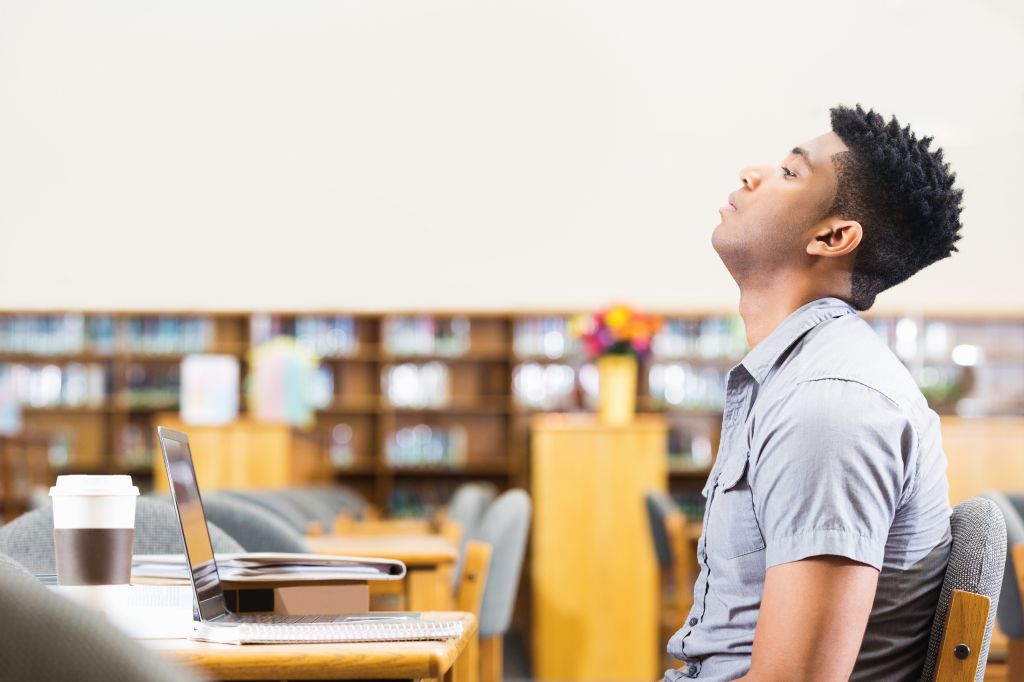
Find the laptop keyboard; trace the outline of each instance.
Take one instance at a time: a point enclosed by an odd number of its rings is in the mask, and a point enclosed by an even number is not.
[[[331,615],[279,615],[248,614],[244,615],[234,615],[230,618],[230,622],[265,625],[282,624],[323,623],[329,623],[343,620],[344,617]]]

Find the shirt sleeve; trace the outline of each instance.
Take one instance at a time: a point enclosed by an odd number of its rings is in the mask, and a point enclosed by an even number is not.
[[[888,533],[903,495],[905,465],[916,442],[912,427],[899,406],[870,387],[850,380],[824,379],[800,383],[764,417],[771,426],[759,442],[752,443],[750,477],[754,507],[765,541],[767,567],[823,555],[841,556],[881,570]]]

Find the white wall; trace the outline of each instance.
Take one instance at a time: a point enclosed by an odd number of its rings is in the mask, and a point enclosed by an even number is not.
[[[906,119],[943,143],[967,193],[962,252],[879,299],[880,308],[1024,310],[1020,170],[1024,139],[1024,17],[1018,1],[721,2],[402,0],[91,0],[0,0],[0,308],[188,308],[503,309],[589,307],[615,299],[658,308],[730,308],[737,292],[708,243],[719,207],[745,161],[778,159],[794,144],[827,130],[829,105],[859,101]]]

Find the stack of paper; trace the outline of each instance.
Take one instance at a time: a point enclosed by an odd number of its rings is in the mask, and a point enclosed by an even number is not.
[[[396,560],[311,554],[261,553],[244,553],[240,554],[216,554],[217,568],[222,581],[241,582],[306,581],[356,581],[401,580],[407,571],[404,563]],[[186,559],[183,554],[133,556],[132,575],[136,577],[181,579],[188,580],[189,574]]]
[[[129,636],[139,639],[168,638],[183,638],[191,636],[194,628],[193,619],[193,593],[191,587],[185,586],[120,585],[84,586],[66,586],[54,585],[49,588],[56,593],[103,614],[111,623],[125,631]]]

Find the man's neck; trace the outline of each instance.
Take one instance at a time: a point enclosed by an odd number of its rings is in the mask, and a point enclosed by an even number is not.
[[[828,295],[823,293],[813,293],[805,291],[781,291],[777,289],[741,289],[739,312],[744,322],[748,345],[752,349],[771,334],[780,323],[796,310],[808,303]]]

